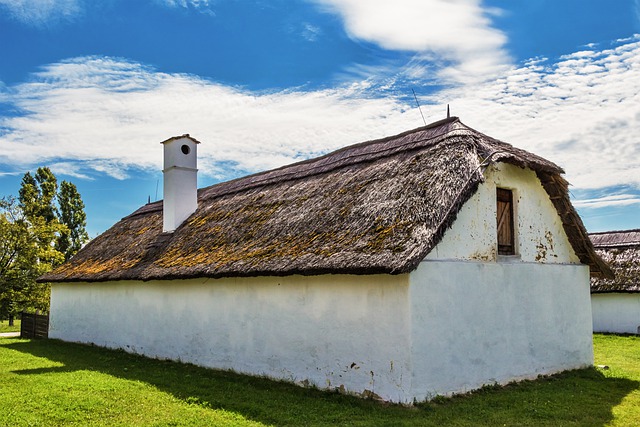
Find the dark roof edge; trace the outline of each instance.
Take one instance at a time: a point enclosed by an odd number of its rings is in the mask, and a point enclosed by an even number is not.
[[[637,229],[619,230],[607,231],[597,232],[593,232],[587,233],[590,235],[599,235],[612,234],[616,234],[634,232],[640,232],[640,229],[636,228]]]
[[[621,294],[636,294],[640,293],[640,289],[638,290],[591,290],[590,294],[612,294],[616,293]]]
[[[589,237],[595,248],[604,250],[611,249],[627,249],[638,248],[640,245],[640,229],[631,229],[627,230],[620,230],[600,232],[589,233]],[[619,237],[624,237],[625,234],[632,234],[637,235],[633,238],[621,239],[618,241],[615,240]]]
[[[198,144],[202,143],[196,139],[192,137],[187,133],[179,136],[174,136],[169,138],[159,143],[164,144],[174,140],[185,138],[192,140],[194,143]]]
[[[258,270],[246,272],[233,271],[222,274],[210,273],[173,274],[151,275],[140,275],[136,277],[130,277],[126,274],[116,277],[85,279],[71,278],[59,279],[53,278],[45,279],[49,273],[46,274],[35,280],[39,283],[102,283],[120,281],[136,281],[147,282],[157,280],[181,280],[206,278],[215,279],[233,278],[266,277],[309,276],[324,275],[328,274],[335,275],[373,275],[386,274],[392,276],[411,273],[411,270],[393,270],[383,267],[355,268],[342,268],[328,267],[326,268],[296,269],[283,271]]]
[[[598,250],[611,250],[616,249],[620,250],[633,249],[638,249],[640,246],[640,242],[625,242],[621,243],[599,244],[593,244],[593,247]]]

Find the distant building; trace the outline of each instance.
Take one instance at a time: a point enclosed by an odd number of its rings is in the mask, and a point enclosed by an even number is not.
[[[570,202],[562,169],[549,161],[471,129],[454,117],[388,138],[356,144],[315,159],[196,190],[196,141],[187,135],[165,140],[165,202],[146,204],[87,245],[76,256],[40,280],[52,282],[50,336],[245,373],[259,375],[396,402],[408,403],[476,389],[486,384],[502,383],[592,365],[592,343],[589,274],[608,275],[610,271],[595,253],[582,222]]]
[[[608,332],[640,334],[640,229],[616,231],[589,234],[597,252],[615,273],[615,278],[591,278],[591,292],[593,320],[593,331],[598,332]]]

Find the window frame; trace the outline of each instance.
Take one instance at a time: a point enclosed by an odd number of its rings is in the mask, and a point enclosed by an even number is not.
[[[516,225],[514,211],[514,191],[510,189],[504,188],[496,187],[496,239],[498,255],[505,256],[516,255]]]

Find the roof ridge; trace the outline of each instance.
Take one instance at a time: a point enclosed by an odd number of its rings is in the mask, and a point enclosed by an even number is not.
[[[640,228],[636,228],[638,229],[619,230],[605,231],[597,232],[593,232],[587,233],[590,235],[596,235],[615,234],[623,233],[636,232],[640,232]]]
[[[311,167],[306,171],[297,176],[294,169],[306,165],[317,163],[345,152],[356,150],[402,138],[412,134],[438,128],[444,125],[458,123],[465,129],[477,132],[462,123],[457,115],[431,123],[427,125],[393,135],[348,145],[320,156],[285,165],[280,167],[263,171],[210,185],[198,189],[198,200],[205,199],[233,194],[262,186],[293,179],[309,177],[322,173],[326,173],[345,166],[357,164],[364,161],[371,161],[386,157],[385,153],[394,154],[401,151],[403,147],[416,144],[437,138],[460,129],[448,129],[441,133],[399,144],[393,147],[387,147],[373,152],[350,155],[326,164],[323,169],[321,164],[315,168]],[[143,206],[125,217],[126,218],[162,210],[162,200],[143,205]],[[188,134],[179,137],[174,138],[189,137]],[[256,181],[261,176],[266,178]],[[348,161],[360,158],[362,160]],[[246,182],[245,186],[240,184]]]
[[[342,153],[361,149],[394,140],[449,124],[457,123],[463,126],[466,130],[475,131],[462,123],[458,117],[454,116],[417,128],[394,135],[353,144],[343,147],[320,156],[249,175],[201,188],[199,192],[205,193],[209,192],[213,194],[203,194],[202,198],[217,197],[232,194],[261,186],[293,179],[303,178],[329,172],[339,168],[364,162],[376,160],[403,151],[405,147],[434,139],[462,129],[448,129],[441,133],[399,144],[393,147],[388,147],[365,153],[357,153],[340,158],[322,165],[322,161],[335,157]],[[305,171],[298,171],[299,176],[294,169],[313,164],[319,164],[315,167],[311,166]],[[237,185],[244,181],[247,185]],[[224,187],[232,187],[225,190],[221,189]],[[262,177],[266,178],[259,180],[255,180]],[[222,191],[215,192],[216,188]]]
[[[602,249],[621,248],[636,247],[640,246],[640,229],[632,229],[630,230],[617,230],[605,232],[589,233],[589,238],[595,248]]]

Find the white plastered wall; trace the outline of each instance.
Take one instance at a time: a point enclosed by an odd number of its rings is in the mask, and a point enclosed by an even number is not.
[[[593,316],[593,332],[599,332],[626,333],[640,334],[640,293],[599,293],[591,295],[591,300]]]
[[[425,261],[410,276],[411,285],[413,393],[418,401],[438,396],[470,391],[487,384],[501,383],[588,366],[593,363],[588,267],[580,265],[513,263]]]
[[[384,275],[366,276],[325,275],[308,277],[301,276],[171,281],[53,284],[49,337],[127,350],[152,357],[173,359],[205,366],[282,379],[302,384],[366,395],[374,394],[391,401],[409,401],[411,376],[408,298],[408,275],[392,276]]]

